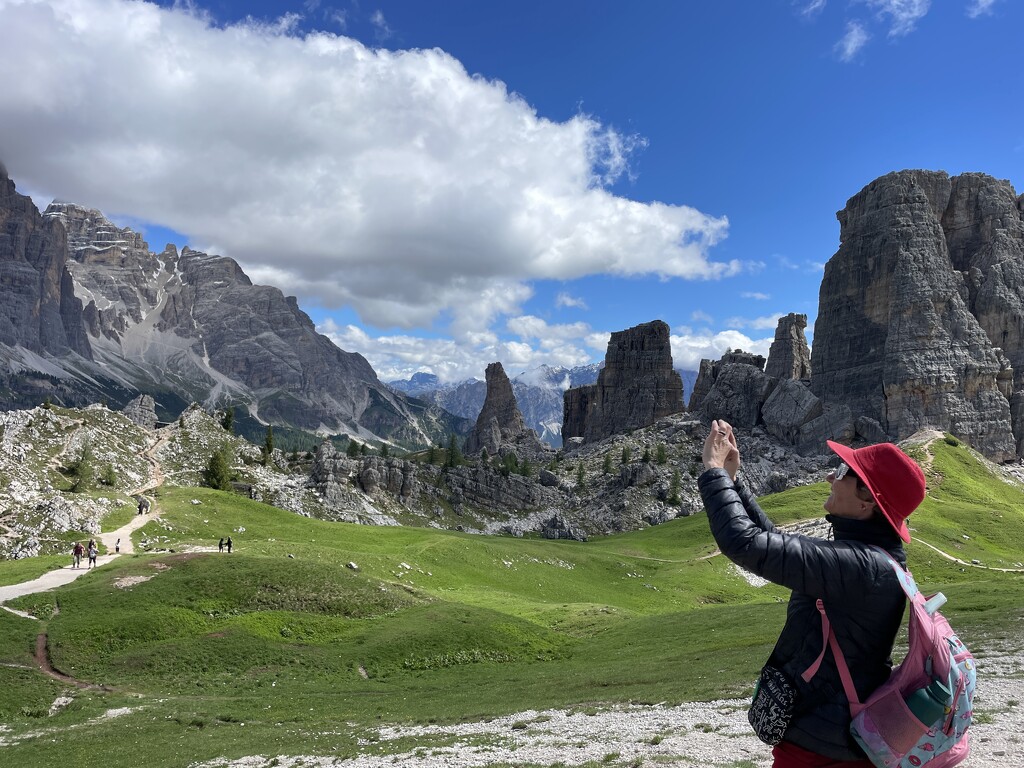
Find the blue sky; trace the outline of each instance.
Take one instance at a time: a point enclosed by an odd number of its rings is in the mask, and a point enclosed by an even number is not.
[[[344,349],[364,353],[385,380],[427,369],[445,378],[482,377],[485,364],[499,359],[511,374],[543,363],[573,365],[602,359],[609,332],[658,318],[671,324],[676,365],[690,368],[732,346],[767,353],[779,314],[806,312],[812,333],[822,268],[838,247],[837,209],[875,177],[905,168],[978,171],[1009,180],[1024,193],[1024,129],[1019,54],[1024,31],[1024,5],[1010,0],[786,0],[616,3],[608,2],[352,1],[129,3],[119,0],[0,0],[0,157],[21,189],[43,206],[54,197],[90,205],[143,231],[155,251],[168,240],[236,258],[254,281],[280,286]]]

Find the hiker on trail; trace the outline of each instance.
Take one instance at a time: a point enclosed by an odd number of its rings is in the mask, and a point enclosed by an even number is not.
[[[80,562],[82,557],[85,553],[85,550],[81,542],[75,542],[73,549],[73,568],[76,569],[80,567]]]
[[[119,537],[116,541],[115,546],[115,553],[119,553],[120,551],[120,543],[121,539]]]
[[[219,541],[218,550],[219,552],[223,552],[225,547],[225,540],[222,536]]]
[[[89,544],[88,551],[88,556],[89,568],[95,567],[97,558],[98,550],[97,546],[95,542],[91,540]]]
[[[145,510],[148,506],[144,498],[140,498],[138,504],[138,515],[143,515]]]
[[[229,536],[226,541],[227,552],[230,554],[232,551],[232,546],[233,546],[231,537]]]
[[[703,447],[704,473],[697,479],[713,535],[723,554],[748,571],[792,590],[785,624],[758,682],[749,720],[760,738],[773,746],[774,768],[871,768],[872,764],[850,734],[851,715],[841,676],[831,652],[824,653],[823,617],[818,608],[819,599],[846,659],[860,702],[889,678],[892,663],[891,654],[905,606],[904,592],[887,557],[869,545],[879,546],[905,567],[904,543],[911,540],[905,520],[925,497],[925,477],[919,466],[895,446],[886,442],[855,450],[828,440],[828,446],[843,461],[826,478],[832,490],[824,504],[834,541],[782,532],[769,520],[739,476],[740,454],[732,426],[716,419]],[[793,702],[788,717],[777,713],[785,711],[787,699]]]

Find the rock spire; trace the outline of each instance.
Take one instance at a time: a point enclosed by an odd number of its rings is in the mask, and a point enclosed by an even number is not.
[[[668,324],[661,321],[654,321],[611,334],[603,368],[595,384],[569,389],[564,394],[563,440],[578,436],[590,442],[651,424],[659,418],[684,410],[682,383],[680,376],[673,368]]]

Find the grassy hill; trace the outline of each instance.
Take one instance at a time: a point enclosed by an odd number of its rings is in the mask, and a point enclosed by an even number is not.
[[[180,766],[221,756],[296,754],[355,755],[360,750],[408,748],[409,744],[374,745],[380,723],[456,721],[551,707],[586,709],[616,703],[700,700],[747,693],[783,622],[787,592],[774,586],[754,588],[716,551],[702,514],[645,530],[581,542],[479,536],[419,528],[366,527],[308,519],[235,496],[205,489],[164,487],[155,497],[163,518],[135,534],[136,547],[150,552],[121,559],[57,591],[24,597],[11,604],[40,618],[34,621],[0,611],[0,742],[5,763],[47,767],[101,756],[104,766]],[[917,457],[929,465],[929,498],[911,520],[916,537],[976,566],[951,562],[917,540],[908,546],[912,569],[924,589],[945,591],[950,601],[946,612],[971,646],[1018,635],[1024,609],[1022,574],[980,567],[1016,568],[1024,554],[1024,491],[1000,477],[965,447],[938,441]],[[828,487],[822,482],[761,500],[773,519],[783,522],[819,517]],[[96,688],[82,689],[48,678],[34,668],[31,652],[37,634],[46,631],[55,668]],[[0,562],[0,582],[22,579],[25,565]],[[217,540],[231,533],[236,551],[230,555],[216,553]],[[51,705],[63,695],[71,701],[51,716]]]

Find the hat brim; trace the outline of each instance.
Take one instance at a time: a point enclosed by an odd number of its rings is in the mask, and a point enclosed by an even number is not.
[[[869,490],[876,504],[882,512],[888,522],[899,535],[903,541],[909,543],[912,539],[905,519],[897,519],[883,503],[878,500],[878,496],[860,461],[856,457],[856,452],[850,447],[828,440],[826,445],[836,454],[855,472]]]

